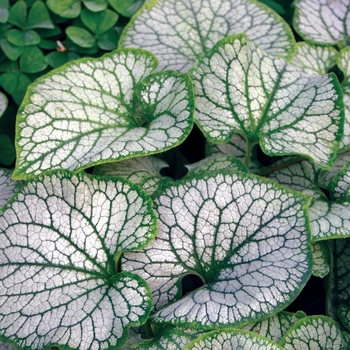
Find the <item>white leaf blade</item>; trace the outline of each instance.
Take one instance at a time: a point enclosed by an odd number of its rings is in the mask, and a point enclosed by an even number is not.
[[[206,334],[194,340],[185,347],[184,350],[195,350],[224,349],[250,349],[273,350],[282,350],[282,347],[273,341],[267,338],[261,336],[254,333],[242,330],[234,330],[214,331]]]
[[[297,0],[294,4],[296,8],[293,20],[294,27],[299,34],[307,41],[320,44],[335,44],[342,43],[350,34],[347,25],[350,8],[349,2],[345,0],[323,1],[313,0]]]
[[[285,350],[294,350],[298,348],[300,344],[307,348],[330,349],[339,350],[343,349],[342,344],[342,335],[338,325],[334,320],[329,317],[323,316],[308,316],[296,322],[285,335],[279,343]]]
[[[306,316],[305,312],[299,311],[297,313],[293,313],[282,311],[276,315],[269,318],[265,320],[248,325],[244,326],[243,329],[254,332],[272,340],[278,343],[284,335],[289,328],[298,320]]]
[[[193,89],[189,76],[175,72],[164,72],[151,75],[157,64],[157,59],[149,52],[133,49],[117,50],[98,59],[83,59],[69,63],[39,79],[29,89],[20,110],[17,120],[18,135],[17,139],[18,159],[14,173],[17,178],[41,173],[50,169],[64,168],[70,170],[78,170],[108,161],[115,161],[142,155],[157,153],[176,146],[189,134],[193,125]]]
[[[74,175],[67,172],[44,177],[28,183],[8,206],[6,206],[0,218],[1,235],[0,246],[1,252],[0,289],[2,302],[0,308],[0,335],[22,347],[42,348],[52,344],[68,345],[71,349],[98,349],[107,345],[119,345],[125,341],[128,327],[139,324],[147,319],[151,305],[148,286],[141,278],[129,273],[116,273],[114,255],[126,250],[139,249],[149,242],[155,234],[155,217],[152,211],[151,201],[136,187],[126,182],[105,181],[91,178],[85,175]]]
[[[213,46],[217,41],[227,36],[244,32],[265,51],[280,57],[290,58],[294,52],[294,39],[287,24],[265,5],[248,0],[231,0],[224,3],[216,0],[198,0],[189,2],[182,0],[160,0],[148,2],[142,9],[131,21],[126,27],[119,41],[119,47],[138,47],[147,49],[153,52],[160,60],[159,70],[172,69],[185,72],[192,66],[194,62]]]
[[[336,64],[338,53],[332,46],[320,46],[312,45],[306,42],[298,42],[296,46],[296,53],[290,62],[290,64],[298,68],[299,70],[312,75],[324,75]]]
[[[280,310],[295,294],[299,284],[303,284],[311,271],[308,265],[309,252],[307,228],[303,226],[303,208],[307,201],[305,197],[294,198],[295,193],[286,193],[278,187],[241,173],[212,175],[202,179],[193,178],[170,187],[155,199],[156,206],[159,217],[159,230],[156,239],[144,251],[125,254],[122,264],[124,270],[139,274],[148,282],[152,290],[156,312],[151,318],[156,322],[184,325],[200,325],[206,327],[236,325],[250,322],[275,310]],[[205,282],[205,287],[189,294],[180,300],[161,309],[161,307],[178,298],[180,292],[178,283],[180,278],[189,273],[197,273]],[[280,237],[278,230],[280,220],[284,221],[284,215],[295,213],[297,218],[294,227],[289,227],[287,220]],[[296,254],[295,258],[285,260],[285,256],[290,256],[289,243],[281,241],[292,239],[290,246],[297,242],[291,238],[300,235],[298,246],[294,246],[292,255]],[[266,257],[259,259],[259,251],[266,251]],[[278,207],[281,211],[278,220],[274,213]],[[265,229],[260,232],[259,227],[266,219]],[[282,279],[290,281],[285,285],[280,280],[285,274],[289,276]],[[269,301],[265,304],[263,295],[267,295]],[[255,235],[260,237],[259,243],[253,239]],[[268,237],[268,232],[276,238]],[[210,307],[210,312],[203,312]],[[289,265],[286,270],[284,264]]]
[[[343,109],[341,89],[336,77],[332,74],[320,77],[307,75],[297,70],[283,60],[270,57],[242,35],[238,35],[221,40],[208,52],[207,56],[197,62],[190,72],[195,84],[196,108],[195,119],[207,139],[215,143],[223,143],[229,141],[234,132],[241,134],[251,146],[259,142],[262,148],[267,155],[280,155],[301,154],[313,159],[320,167],[328,168],[333,164],[343,131]]]

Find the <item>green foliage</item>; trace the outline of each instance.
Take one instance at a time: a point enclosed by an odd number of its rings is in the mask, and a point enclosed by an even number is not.
[[[308,348],[344,350],[350,347],[350,34],[345,15],[350,7],[342,2],[262,0],[42,0],[0,1],[0,164],[8,169],[0,169],[0,349],[169,349],[296,349],[301,344]],[[315,288],[309,287],[315,279],[323,281],[323,309],[312,312],[302,303],[304,298],[314,301]]]

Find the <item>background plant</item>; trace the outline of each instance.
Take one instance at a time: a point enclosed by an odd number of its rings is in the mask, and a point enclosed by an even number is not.
[[[350,61],[345,15],[350,6],[342,1],[324,5],[315,0],[301,0],[292,4],[275,1],[147,1],[124,28],[117,49],[100,57],[103,51],[112,51],[129,16],[141,6],[141,2],[86,1],[1,2],[4,22],[4,48],[21,55],[11,60],[4,49],[4,67],[17,65],[16,81],[36,81],[10,96],[9,87],[1,97],[2,121],[14,121],[7,115],[16,100],[20,105],[16,123],[17,166],[1,172],[2,212],[0,219],[2,260],[1,275],[0,338],[12,347],[88,349],[111,348],[153,349],[157,348],[198,349],[224,346],[252,348],[294,349],[300,342],[323,349],[345,349],[349,347],[349,257],[350,184],[348,84]],[[313,283],[325,284],[315,313],[308,305],[315,300]],[[53,72],[47,71],[79,56],[93,56],[68,63]],[[38,52],[37,61],[26,67],[26,61]],[[10,81],[7,71],[1,81]],[[35,21],[40,12],[41,24]]]

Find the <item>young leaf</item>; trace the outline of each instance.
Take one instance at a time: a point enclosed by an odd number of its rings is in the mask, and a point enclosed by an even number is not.
[[[230,35],[245,32],[247,36],[267,52],[278,57],[291,58],[294,53],[294,38],[288,25],[268,7],[256,1],[246,0],[231,0],[223,2],[218,0],[194,0],[189,2],[185,0],[156,0],[147,3],[131,20],[125,28],[119,42],[119,47],[139,47],[152,51],[160,60],[159,70],[173,69],[185,72],[219,40]]]
[[[212,328],[245,324],[257,321],[281,310],[295,298],[310,276],[311,270],[311,255],[306,210],[308,199],[300,194],[290,191],[258,177],[238,172],[236,174],[224,173],[205,175],[177,182],[154,199],[159,219],[159,229],[156,239],[143,251],[123,254],[122,269],[139,274],[147,281],[152,290],[156,312],[152,319],[156,322],[164,322],[184,326]],[[205,283],[204,287],[188,294],[180,300],[170,304],[168,303],[178,299],[180,292],[179,281],[185,274],[195,274],[200,276]]]
[[[243,163],[247,160],[246,157],[247,143],[242,136],[238,134],[234,134],[232,138],[226,143],[222,144],[216,144],[208,142],[206,144],[206,156],[217,156],[221,155],[230,156],[234,156]],[[262,167],[261,163],[255,158],[253,152],[252,152],[250,156],[249,163],[249,173],[259,173]]]
[[[184,350],[192,350],[215,349],[249,349],[272,350],[283,350],[283,348],[276,343],[269,339],[256,334],[252,332],[245,331],[243,330],[234,329],[230,330],[220,331],[219,330],[208,333],[201,336],[194,340],[185,347]]]
[[[144,323],[148,317],[152,305],[149,287],[139,276],[126,272],[119,273],[117,269],[118,258],[123,251],[141,249],[153,239],[156,232],[156,220],[149,197],[137,187],[123,179],[103,180],[82,174],[74,175],[69,172],[61,172],[42,177],[26,184],[14,199],[4,209],[0,219],[0,259],[1,263],[0,278],[0,331],[1,337],[15,343],[20,347],[37,349],[48,348],[50,344],[79,350],[98,349],[120,346],[127,338],[127,328]]]
[[[219,170],[223,170],[238,171],[248,172],[247,168],[240,160],[236,158],[231,156],[227,156],[213,155],[195,163],[185,165],[188,170],[188,175],[191,176],[194,174],[211,172]]]
[[[342,93],[337,79],[334,74],[319,77],[307,75],[295,69],[283,60],[269,56],[242,34],[225,38],[219,42],[189,71],[195,83],[196,101],[196,110],[195,119],[207,139],[212,142],[221,143],[229,141],[235,132],[241,134],[248,142],[246,155],[249,156],[249,151],[253,145],[259,142],[262,149],[267,155],[277,155],[300,154],[312,158],[321,168],[330,168],[334,162],[342,135],[344,123]]]
[[[347,25],[348,15],[350,11],[350,4],[348,1],[340,0],[327,1],[311,0],[298,0],[294,1],[295,11],[293,22],[295,30],[302,36],[305,41],[318,44],[334,44],[347,45],[347,40],[350,35],[349,26]]]
[[[313,75],[324,75],[337,63],[338,51],[330,46],[325,46],[325,47],[313,45],[305,42],[298,42],[296,46],[296,53],[290,62],[290,64],[296,67],[301,71],[308,74]]]
[[[160,187],[160,183],[164,180],[159,171],[169,167],[167,163],[154,157],[148,156],[144,157],[140,157],[129,159],[123,161],[103,164],[95,167],[94,172],[95,175],[108,176],[121,176],[137,184],[145,190],[151,196]]]
[[[96,59],[83,59],[69,63],[39,79],[29,88],[24,102],[19,110],[17,135],[18,161],[13,175],[17,178],[39,173],[54,168],[80,169],[108,161],[115,161],[142,155],[153,154],[175,147],[183,141],[192,129],[194,104],[193,86],[188,75],[170,71],[150,75],[157,66],[157,60],[152,54],[143,50],[125,49],[116,51]]]
[[[289,328],[298,320],[306,316],[305,312],[299,311],[297,313],[293,313],[282,311],[266,320],[258,322],[248,325],[244,326],[243,329],[257,333],[278,343],[284,335]]]
[[[311,204],[309,210],[309,214],[312,238],[313,242],[321,240],[336,238],[343,238],[350,235],[350,201],[348,197],[340,198],[340,194],[338,194],[334,184],[329,186],[331,200],[328,199],[322,190],[318,180],[321,173],[320,169],[316,169],[315,166],[307,161],[293,164],[281,169],[276,170],[266,175],[271,179],[285,186],[306,194],[312,195],[314,199]],[[343,176],[341,180],[346,181],[347,176]]]
[[[3,207],[7,202],[15,193],[20,187],[22,183],[21,181],[13,181],[11,178],[11,171],[7,169],[0,169],[0,207]]]
[[[311,244],[313,259],[313,266],[312,275],[322,278],[326,276],[330,271],[330,254],[327,242],[319,241],[320,242],[315,242]]]
[[[343,350],[343,340],[341,332],[337,323],[329,317],[323,316],[308,316],[298,321],[290,328],[282,339],[279,344],[283,347],[284,350],[291,350],[300,349],[301,343],[304,349],[322,349]]]
[[[350,330],[350,307],[349,305],[341,304],[337,310],[338,316],[344,326],[349,332]]]

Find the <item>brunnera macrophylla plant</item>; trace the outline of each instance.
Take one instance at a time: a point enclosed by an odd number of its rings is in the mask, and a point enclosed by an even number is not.
[[[350,315],[349,232],[350,212],[350,149],[347,98],[350,56],[344,40],[338,38],[336,46],[318,46],[305,34],[305,43],[296,45],[290,27],[271,9],[257,1],[233,0],[223,2],[215,0],[147,1],[131,20],[120,38],[120,48],[97,58],[85,58],[71,62],[37,79],[28,89],[18,113],[16,131],[17,162],[14,171],[0,170],[1,207],[0,218],[0,343],[0,348],[43,349],[205,349],[229,348],[294,349],[300,343],[325,349],[344,349],[349,345]],[[311,275],[328,277],[327,315],[306,316],[302,311],[294,313],[285,310],[304,288]],[[187,165],[179,155],[179,146],[190,137],[195,122],[207,142],[205,159]],[[319,24],[313,20],[306,26],[302,8],[310,0],[296,2],[295,28],[303,35],[303,28]],[[180,180],[164,176],[164,169],[178,177],[177,167],[188,168]],[[335,63],[344,74],[344,82],[328,71]],[[184,293],[186,277],[189,285],[196,279],[200,284]],[[271,161],[269,165],[262,164],[258,149]],[[331,6],[350,9],[341,0]],[[331,30],[323,20],[323,31]]]

